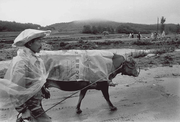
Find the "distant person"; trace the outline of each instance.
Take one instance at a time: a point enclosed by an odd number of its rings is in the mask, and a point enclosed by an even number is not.
[[[151,33],[151,39],[154,39],[154,33]]]
[[[130,38],[132,38],[132,34],[130,32],[129,37]]]
[[[158,36],[158,33],[156,31],[154,34],[154,39],[156,40]]]
[[[141,36],[140,31],[137,35],[138,40],[142,39],[141,38]]]
[[[164,38],[165,36],[165,31],[163,31],[161,37]]]
[[[132,38],[134,38],[134,33],[132,33]]]

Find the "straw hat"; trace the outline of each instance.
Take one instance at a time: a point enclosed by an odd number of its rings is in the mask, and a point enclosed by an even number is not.
[[[23,44],[25,44],[33,39],[37,38],[44,37],[48,34],[50,34],[51,31],[49,30],[44,31],[44,30],[29,29],[27,29],[23,31],[15,38],[13,45],[12,43],[13,48],[14,47],[20,47],[25,45]]]

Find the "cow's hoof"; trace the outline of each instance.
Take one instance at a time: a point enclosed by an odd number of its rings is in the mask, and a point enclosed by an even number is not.
[[[117,108],[113,106],[113,107],[110,108],[111,111],[116,111],[117,109]]]
[[[76,112],[78,114],[82,113],[82,110],[81,109],[77,109]]]

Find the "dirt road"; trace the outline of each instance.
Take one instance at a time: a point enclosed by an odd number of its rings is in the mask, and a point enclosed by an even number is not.
[[[83,112],[79,115],[75,113],[75,108],[78,98],[78,94],[71,98],[63,102],[62,104],[58,105],[46,113],[52,117],[53,122],[120,122],[124,121],[137,122],[141,121],[146,122],[146,121],[155,122],[153,121],[161,122],[159,121],[165,122],[180,121],[180,94],[179,90],[180,84],[180,71],[179,73],[180,65],[175,65],[172,67],[162,67],[154,68],[143,70],[138,78],[128,77],[130,76],[123,76],[119,75],[112,81],[119,84],[115,87],[109,88],[111,100],[118,110],[113,112],[109,110],[108,106],[100,91],[92,90],[88,92],[82,103],[82,108]],[[74,92],[68,92],[60,91],[56,89],[51,89],[51,99],[43,101],[43,105],[46,109],[50,107],[55,103],[59,101],[64,97]]]
[[[131,122],[140,122],[138,121],[147,122],[180,122],[180,90],[179,92],[180,84],[180,80],[179,51],[172,54],[168,54],[169,58],[174,60],[170,60],[167,65],[167,61],[165,60],[167,56],[163,55],[156,57],[152,58],[148,58],[145,60],[139,60],[142,65],[152,67],[148,68],[144,67],[141,71],[140,75],[136,78],[127,76],[117,75],[113,82],[119,84],[115,87],[110,87],[109,91],[111,100],[114,105],[119,109],[113,112],[109,110],[108,106],[101,92],[96,90],[89,90],[85,98],[83,99],[81,108],[83,112],[80,115],[76,114],[76,106],[78,99],[78,93],[73,97],[68,99],[62,103],[56,106],[46,113],[51,117],[53,122],[122,122],[126,121]],[[50,89],[51,94],[51,98],[47,100],[43,100],[43,106],[46,110],[66,97],[75,92],[69,92],[61,91],[57,89]],[[166,65],[156,65],[160,63],[161,64],[166,64]],[[161,68],[160,66],[165,66]]]

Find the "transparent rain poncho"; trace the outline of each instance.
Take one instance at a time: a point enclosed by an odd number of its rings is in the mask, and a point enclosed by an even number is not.
[[[5,75],[4,79],[0,79],[0,121],[6,120],[13,116],[13,115],[17,115],[17,112],[15,111],[15,107],[22,105],[39,91],[40,91],[42,87],[46,81],[47,76],[45,67],[43,61],[35,56],[29,49],[24,47],[18,50],[17,55],[18,56],[14,57]]]

